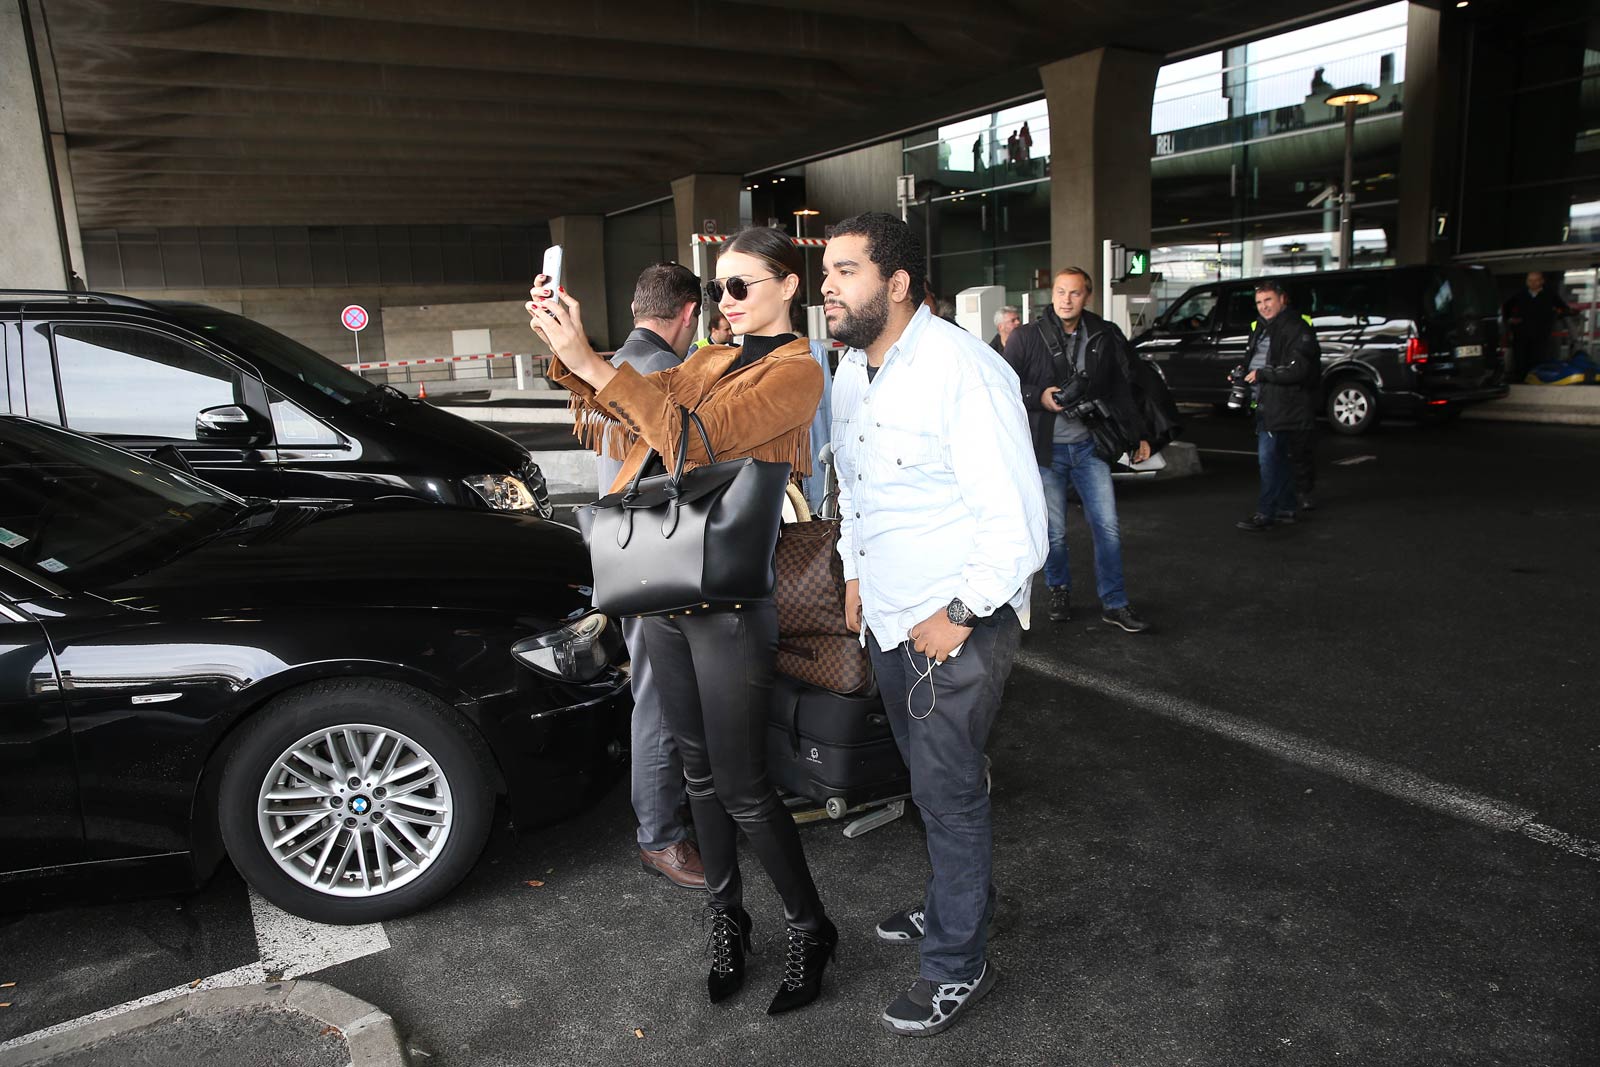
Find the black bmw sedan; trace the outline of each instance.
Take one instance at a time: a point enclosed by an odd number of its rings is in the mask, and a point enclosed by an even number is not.
[[[36,421],[0,415],[0,901],[36,904],[61,879],[86,874],[103,884],[161,887],[204,880],[226,856],[265,897],[292,913],[327,923],[369,922],[413,911],[442,896],[466,874],[483,848],[498,795],[524,825],[567,815],[611,777],[623,754],[630,703],[616,626],[590,609],[589,559],[575,530],[536,518],[411,503],[317,505],[240,499],[172,467]]]

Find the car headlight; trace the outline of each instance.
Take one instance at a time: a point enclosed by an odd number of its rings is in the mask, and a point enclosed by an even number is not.
[[[596,612],[587,615],[561,628],[519,641],[512,646],[512,652],[518,660],[542,673],[562,680],[586,683],[596,679],[621,658],[622,644],[619,632],[606,615]]]
[[[490,507],[498,510],[525,511],[537,509],[537,502],[533,494],[521,479],[512,475],[488,474],[463,478],[466,485],[473,489]]]

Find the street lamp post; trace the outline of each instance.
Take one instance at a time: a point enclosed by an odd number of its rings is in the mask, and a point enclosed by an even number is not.
[[[1354,85],[1336,91],[1324,100],[1331,107],[1342,107],[1344,119],[1344,144],[1343,177],[1340,194],[1339,267],[1344,270],[1353,266],[1353,226],[1351,211],[1354,197],[1353,186],[1353,158],[1355,115],[1357,106],[1375,103],[1379,98],[1377,93],[1366,85]]]
[[[802,207],[792,212],[796,219],[796,226],[795,237],[800,238],[805,237],[804,228],[804,222],[806,218],[819,215],[819,210]],[[804,283],[805,289],[803,296],[804,301],[809,305],[812,280],[809,259],[810,247],[803,247],[802,251],[805,268],[806,278]]]

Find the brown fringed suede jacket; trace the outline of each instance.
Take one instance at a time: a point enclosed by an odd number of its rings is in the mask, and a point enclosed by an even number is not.
[[[609,453],[624,463],[610,490],[614,493],[634,478],[651,448],[659,452],[669,470],[675,462],[677,443],[684,425],[679,407],[698,412],[719,461],[744,457],[791,464],[795,475],[811,474],[810,426],[823,394],[823,374],[802,337],[731,373],[727,372],[741,352],[734,346],[704,346],[679,366],[644,376],[625,364],[600,392],[552,358],[549,379],[572,392],[570,404],[575,416],[574,433],[586,447],[599,453],[605,448],[602,418],[615,421],[626,433],[612,433]],[[702,441],[690,427],[686,466],[692,469],[709,461]]]

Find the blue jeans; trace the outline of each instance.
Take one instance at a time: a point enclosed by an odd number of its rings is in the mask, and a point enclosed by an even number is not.
[[[1294,448],[1298,441],[1298,436],[1290,432],[1269,431],[1265,429],[1263,416],[1258,413],[1256,417],[1256,427],[1258,438],[1258,458],[1260,470],[1260,490],[1256,512],[1270,519],[1282,514],[1293,514],[1297,507]]]
[[[1051,588],[1071,589],[1066,527],[1068,485],[1074,486],[1082,503],[1092,538],[1098,597],[1106,611],[1127,607],[1129,602],[1125,591],[1119,529],[1111,474],[1108,464],[1095,455],[1093,440],[1089,439],[1078,443],[1053,445],[1052,466],[1040,468],[1047,508],[1049,550],[1045,565],[1046,583]]]
[[[910,773],[912,798],[923,818],[931,873],[925,887],[925,934],[921,944],[920,977],[939,983],[971,980],[981,972],[985,959],[989,920],[993,912],[991,804],[985,785],[985,747],[1020,640],[1021,625],[1009,605],[975,628],[959,654],[934,667],[906,641],[885,651],[869,633],[868,647],[890,726]]]

